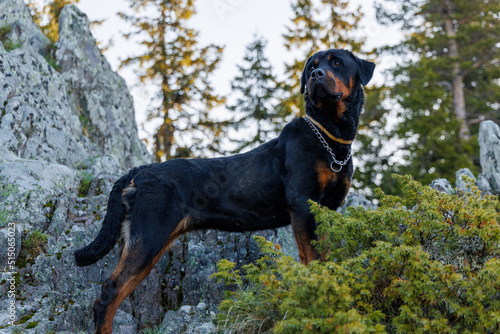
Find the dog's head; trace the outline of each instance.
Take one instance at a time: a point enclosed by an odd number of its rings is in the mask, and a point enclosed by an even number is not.
[[[301,93],[306,92],[307,97],[315,108],[326,111],[332,110],[345,109],[345,103],[355,96],[360,88],[368,83],[372,77],[375,66],[373,62],[363,60],[355,56],[349,51],[338,49],[333,49],[326,51],[321,51],[316,53],[307,60],[302,74],[301,83]]]

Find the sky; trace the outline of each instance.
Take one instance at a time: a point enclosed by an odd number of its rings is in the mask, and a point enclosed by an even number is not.
[[[293,14],[290,0],[196,0],[196,15],[191,19],[190,26],[199,32],[199,45],[203,46],[211,43],[224,46],[223,60],[213,76],[212,81],[217,93],[225,96],[230,93],[230,82],[237,73],[237,66],[243,58],[246,45],[253,41],[253,37],[257,33],[265,37],[269,41],[265,52],[278,76],[284,74],[284,63],[291,63],[294,55],[285,49],[282,34],[286,32],[286,26],[290,24]],[[124,0],[80,0],[78,7],[92,20],[105,20],[101,26],[93,28],[94,37],[105,45],[112,37],[114,44],[104,53],[113,69],[117,70],[121,60],[134,54],[138,47],[134,42],[120,37],[121,33],[127,31],[127,24],[117,17],[116,12],[128,9],[128,2]],[[376,22],[373,0],[353,0],[351,5],[360,6],[365,15],[363,20],[361,33],[367,37],[367,48],[396,43],[403,37],[396,27],[383,27]],[[123,69],[118,72],[124,77],[133,95],[140,138],[149,137],[155,124],[145,124],[145,109],[151,97],[147,87],[137,87],[137,77],[131,69]],[[379,59],[372,83],[381,83],[384,79],[383,70],[389,67],[383,61]]]

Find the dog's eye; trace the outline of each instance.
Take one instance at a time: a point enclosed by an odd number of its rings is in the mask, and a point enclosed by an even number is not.
[[[313,66],[312,66],[308,69],[311,71],[312,71],[316,68]]]
[[[341,67],[342,65],[342,63],[340,61],[336,60],[337,61],[333,61],[335,62],[333,63],[335,67]]]

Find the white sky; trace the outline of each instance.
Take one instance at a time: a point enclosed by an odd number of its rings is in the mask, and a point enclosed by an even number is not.
[[[223,58],[217,71],[212,78],[216,93],[223,95],[228,95],[230,91],[230,82],[237,73],[237,65],[243,58],[246,45],[253,41],[253,37],[256,32],[268,40],[266,54],[273,66],[275,73],[283,75],[284,68],[283,64],[292,62],[293,58],[283,45],[282,34],[286,32],[286,25],[290,25],[291,19],[293,14],[289,0],[196,0],[197,14],[191,19],[191,26],[199,32],[199,45],[203,46],[212,43],[225,46]],[[121,33],[127,30],[127,24],[116,16],[116,12],[128,9],[128,2],[124,0],[80,0],[78,7],[92,20],[106,19],[104,24],[93,29],[94,37],[105,44],[112,37],[115,44],[105,54],[113,69],[117,69],[121,60],[133,54],[138,46],[132,41],[127,41],[120,37]],[[401,38],[401,34],[396,27],[389,28],[378,25],[376,21],[373,5],[373,0],[355,0],[351,3],[356,6],[361,5],[365,16],[361,33],[367,37],[367,48],[396,43]],[[145,110],[150,98],[146,89],[141,89],[133,86],[137,81],[136,77],[132,71],[126,69],[119,72],[125,78],[134,97],[137,123],[139,127],[139,134],[141,138],[149,137],[142,127],[145,121]],[[384,63],[380,59],[372,82],[383,82],[383,69],[390,66],[380,66]],[[152,129],[151,125],[147,125],[145,130]]]

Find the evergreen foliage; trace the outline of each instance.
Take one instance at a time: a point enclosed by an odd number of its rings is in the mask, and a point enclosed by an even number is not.
[[[239,152],[246,148],[256,146],[265,142],[273,138],[278,135],[284,125],[284,121],[277,111],[276,98],[279,87],[271,66],[264,53],[265,49],[267,43],[263,37],[255,36],[255,40],[247,46],[245,55],[242,65],[238,65],[239,74],[232,80],[231,85],[232,91],[239,95],[234,104],[227,107],[237,115],[238,119],[231,122],[230,126],[237,130],[246,130],[255,128],[255,134],[250,135],[250,139],[236,140],[238,145],[234,152]]]
[[[383,51],[397,56],[401,59],[391,71],[395,83],[390,89],[390,98],[398,109],[399,123],[391,137],[404,140],[403,148],[407,153],[396,167],[397,172],[412,175],[419,181],[426,184],[438,177],[454,181],[454,171],[465,166],[476,172],[478,163],[477,135],[479,122],[489,118],[500,123],[499,103],[500,89],[498,82],[500,75],[498,42],[500,38],[499,12],[500,4],[497,0],[474,1],[454,0],[428,0],[416,1],[384,0],[377,8],[378,18],[383,23],[396,23],[401,25],[406,35],[403,42],[393,47],[386,47]],[[385,180],[390,180],[386,173]]]
[[[220,305],[219,326],[240,333],[274,332],[281,333],[496,333],[500,330],[500,205],[496,196],[482,196],[474,186],[464,192],[458,190],[453,194],[442,193],[422,185],[408,177],[397,177],[402,189],[402,196],[392,196],[376,191],[381,204],[375,211],[362,208],[350,208],[346,217],[311,202],[311,209],[319,224],[318,232],[321,237],[317,247],[326,261],[316,261],[305,266],[282,254],[277,246],[260,238],[256,239],[265,255],[256,262],[236,271],[235,264],[222,260],[214,277],[235,287]]]
[[[133,16],[121,11],[120,17],[137,29],[124,35],[127,39],[135,35],[140,39],[141,53],[122,60],[122,66],[138,65],[139,80],[143,83],[151,83],[158,88],[154,101],[148,110],[148,120],[159,119],[161,123],[154,135],[154,150],[157,162],[177,157],[190,157],[193,151],[198,151],[197,157],[202,155],[202,148],[207,147],[212,151],[219,152],[221,125],[210,117],[209,112],[212,108],[224,102],[223,98],[214,93],[209,77],[221,59],[223,48],[212,44],[204,47],[199,46],[197,40],[197,32],[187,26],[187,22],[194,13],[194,0],[130,0],[130,8],[134,10]],[[189,136],[193,144],[189,147],[183,146],[183,136]],[[211,143],[206,142],[207,137]]]
[[[358,132],[354,146],[355,152],[355,164],[356,168],[353,178],[353,186],[358,192],[362,192],[369,196],[372,195],[372,188],[381,187],[385,191],[389,193],[397,193],[398,189],[394,181],[391,176],[394,171],[394,164],[402,157],[397,155],[397,145],[391,144],[391,136],[392,132],[387,130],[391,110],[387,109],[385,101],[389,99],[390,90],[386,85],[378,86],[365,87],[365,105],[359,121]]]

